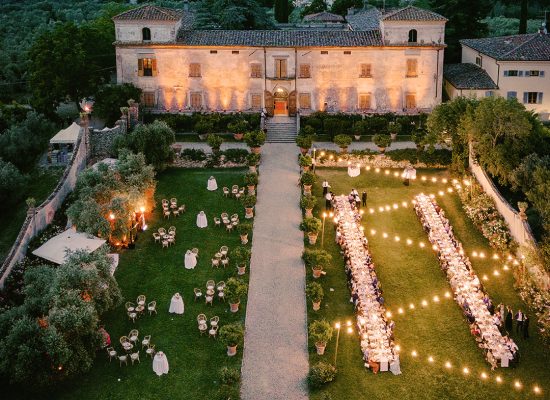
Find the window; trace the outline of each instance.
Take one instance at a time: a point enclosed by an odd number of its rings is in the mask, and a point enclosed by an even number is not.
[[[252,93],[254,94],[251,94],[251,108],[254,109],[259,109],[261,108],[261,104],[262,98],[261,94],[256,93]]]
[[[141,58],[143,59],[138,59],[138,76],[156,76],[157,74],[157,66],[156,59],[148,58]]]
[[[509,91],[508,93],[507,91],[507,99],[510,99],[517,98],[517,92],[513,91]]]
[[[351,55],[351,51],[344,51],[344,55]]]
[[[537,70],[533,70],[529,71],[526,71],[526,76],[534,76],[538,77],[539,75],[539,71]]]
[[[202,93],[200,92],[192,92],[190,95],[190,104],[191,108],[196,110],[201,108],[202,106]]]
[[[321,54],[324,55],[328,55],[328,51],[321,51]]]
[[[485,97],[492,97],[494,94],[494,92],[492,91],[486,91],[485,93]]]
[[[201,64],[197,63],[190,63],[189,66],[189,77],[201,77]]]
[[[417,67],[417,60],[415,59],[407,59],[407,70],[406,77],[416,77],[418,76]]]
[[[254,78],[261,78],[262,76],[262,68],[261,64],[257,63],[253,63],[252,65],[251,63],[251,77]]]
[[[302,78],[309,78],[311,77],[310,70],[310,64],[300,64],[299,69],[299,73],[300,73],[299,77]]]
[[[217,50],[210,50],[210,54],[217,54]]]
[[[481,56],[477,56],[475,61],[476,65],[479,65],[477,66],[482,67],[482,58]]]
[[[287,78],[287,60],[285,59],[275,59],[275,77],[278,78]]]
[[[359,109],[363,111],[371,109],[371,94],[360,94],[359,97]]]
[[[514,77],[518,76],[518,70],[508,70],[506,71],[505,69],[504,74],[504,76]]]
[[[241,52],[237,50],[233,50],[232,53],[233,54],[238,54]]]
[[[155,93],[153,92],[143,92],[143,103],[146,108],[153,108],[155,105]]]
[[[363,78],[372,77],[371,70],[371,64],[361,64],[360,69],[360,77]]]
[[[415,29],[410,29],[408,33],[408,42],[411,43],[416,43],[417,41],[417,30]]]
[[[300,93],[299,96],[299,105],[301,109],[311,109],[311,97],[310,93]]]
[[[408,109],[415,109],[416,107],[416,97],[414,93],[406,93],[405,96],[405,108]]]
[[[541,104],[542,102],[543,97],[543,93],[541,92],[524,92],[523,97],[523,103],[526,104]]]
[[[150,41],[151,39],[151,32],[149,28],[145,27],[142,30],[142,40],[145,41]]]

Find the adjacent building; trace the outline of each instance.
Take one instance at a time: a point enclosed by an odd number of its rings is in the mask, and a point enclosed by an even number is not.
[[[115,16],[117,77],[119,83],[132,83],[143,89],[143,105],[160,112],[207,111],[241,111],[266,109],[269,115],[291,115],[321,110],[332,112],[410,112],[428,111],[441,102],[443,67],[444,36],[446,19],[439,14],[411,6],[383,12],[373,8],[348,17],[344,29],[317,29],[313,23],[309,28],[283,30],[230,31],[226,30],[193,30],[193,12],[183,9],[172,9],[147,5]]]
[[[445,79],[445,90],[450,98],[460,96],[475,97],[479,98],[496,95],[508,98],[515,98],[528,109],[538,113],[541,119],[549,121],[550,113],[550,49],[550,35],[546,33],[536,33],[499,37],[461,40],[462,50],[462,64],[445,65],[444,75]]]

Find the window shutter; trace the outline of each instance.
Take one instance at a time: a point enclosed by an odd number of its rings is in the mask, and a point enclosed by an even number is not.
[[[543,99],[543,92],[539,92],[537,98],[537,103],[540,104],[542,103]]]
[[[544,70],[540,70],[542,71],[539,71],[539,75],[540,77],[544,77]]]
[[[152,76],[157,76],[157,61],[156,59],[152,59],[151,62],[152,72]]]
[[[523,71],[519,70],[521,71],[518,71],[518,76],[521,76],[519,77],[523,76]]]
[[[143,66],[143,59],[138,59],[138,76],[142,76],[144,75]]]
[[[526,104],[527,104],[528,100],[528,92],[524,92],[523,95],[523,103]]]
[[[528,71],[524,71],[524,76],[527,77],[531,76],[531,71],[527,70]]]
[[[505,69],[504,74],[505,77],[508,76],[508,71],[506,70]]]
[[[286,59],[282,59],[284,60],[281,60],[281,76],[282,78],[286,78],[287,76],[287,64]]]

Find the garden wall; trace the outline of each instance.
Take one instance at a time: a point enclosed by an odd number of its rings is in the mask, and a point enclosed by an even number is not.
[[[55,189],[45,201],[28,214],[23,224],[14,244],[10,250],[0,270],[1,275],[0,282],[0,287],[3,287],[6,279],[10,273],[13,266],[25,256],[29,242],[51,223],[57,211],[64,201],[67,195],[74,189],[77,179],[79,173],[85,168],[87,159],[87,149],[85,137],[85,129],[81,129],[78,140],[75,147],[76,149],[70,162],[67,166]]]
[[[122,120],[118,120],[113,128],[105,128],[101,130],[95,129],[90,129],[90,158],[98,158],[111,157],[113,152],[113,145],[117,137],[126,134],[126,122]]]

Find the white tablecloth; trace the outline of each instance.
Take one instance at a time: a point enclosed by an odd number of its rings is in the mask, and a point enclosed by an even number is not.
[[[217,183],[215,178],[213,177],[211,177],[208,179],[207,188],[209,191],[214,191],[218,189]]]
[[[196,255],[192,252],[189,250],[188,250],[185,255],[184,260],[184,265],[186,269],[194,269],[197,264],[197,262]]]
[[[348,166],[348,175],[351,177],[356,177],[360,175],[360,167],[356,166]]]
[[[171,300],[169,311],[170,313],[183,314],[184,312],[184,305],[182,297],[178,295],[174,295]]]
[[[197,216],[196,223],[197,227],[202,228],[206,228],[208,224],[207,222],[207,218],[203,210]]]
[[[163,352],[159,352],[154,356],[153,363],[153,370],[159,377],[163,374],[167,374],[169,371],[169,365],[166,357]]]

